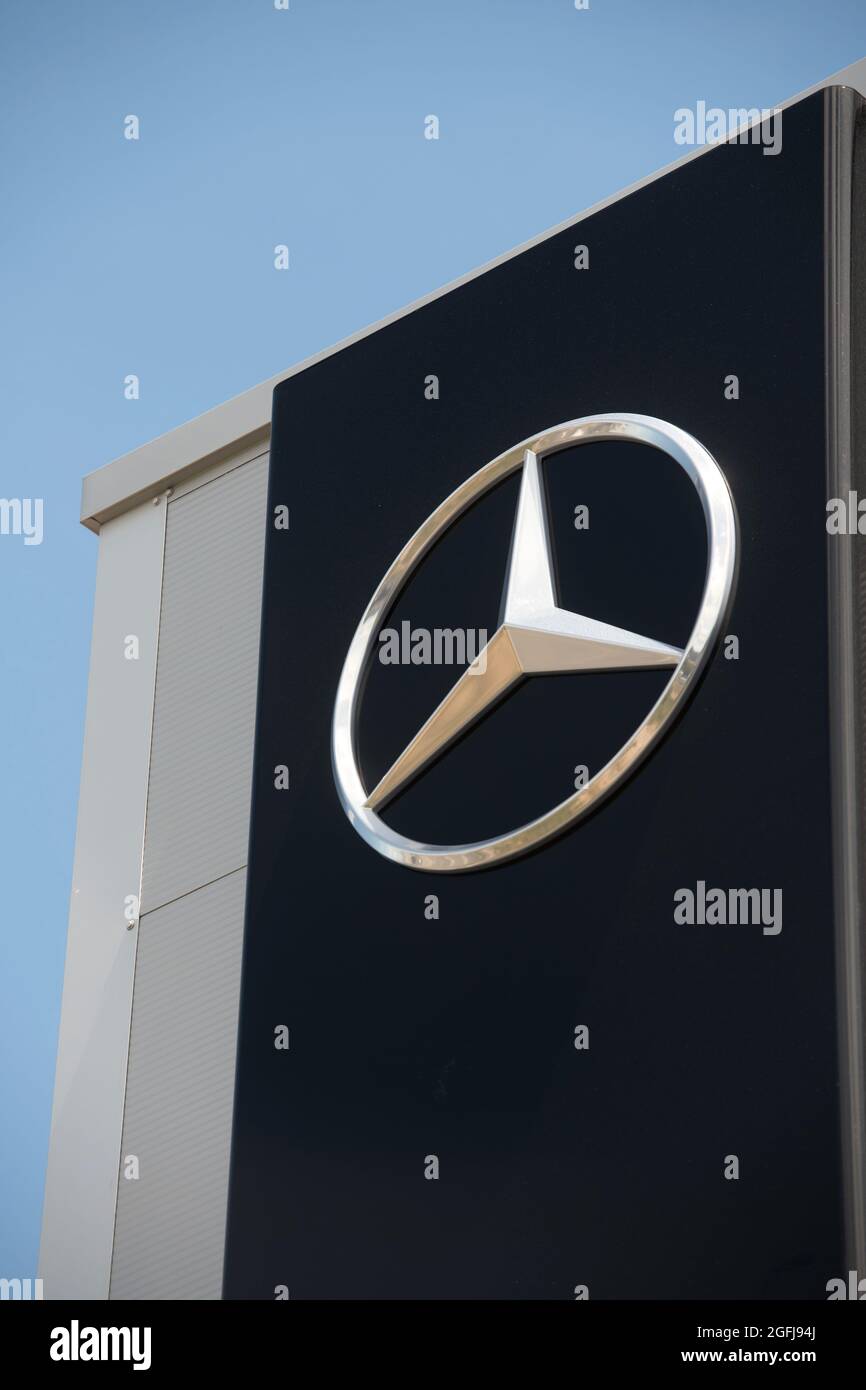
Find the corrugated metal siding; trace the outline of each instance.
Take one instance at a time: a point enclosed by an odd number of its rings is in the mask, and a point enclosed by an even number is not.
[[[241,870],[146,916],[140,926],[111,1286],[111,1299],[219,1299],[222,1279],[246,869]],[[139,1160],[139,1178],[126,1179],[123,1166],[131,1154]]]
[[[150,911],[243,865],[246,861],[256,692],[267,476],[267,457],[242,466],[169,504],[142,883],[142,913]]]
[[[110,1298],[217,1299],[221,1291],[233,1095],[256,695],[268,460],[266,455],[227,472],[168,504],[139,925]],[[139,1160],[139,1179],[124,1178],[124,1158],[132,1154]]]

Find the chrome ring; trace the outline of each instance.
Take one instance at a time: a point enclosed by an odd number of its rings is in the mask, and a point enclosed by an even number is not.
[[[348,650],[337,691],[332,726],[332,760],[336,786],[346,815],[359,834],[377,851],[397,864],[429,872],[465,871],[501,863],[542,844],[597,807],[652,749],[697,679],[720,634],[732,594],[736,569],[737,531],[735,510],[725,477],[712,455],[686,431],[659,419],[643,415],[614,413],[589,416],[550,428],[519,443],[481,468],[445,499],[415,533],[388,570],[366,608]],[[697,617],[681,659],[655,704],[627,742],[587,784],[547,813],[506,834],[472,843],[451,846],[421,843],[395,832],[365,803],[367,797],[356,759],[356,729],[364,668],[380,627],[407,579],[443,531],[486,492],[522,465],[526,449],[541,458],[577,445],[607,440],[627,440],[655,447],[674,459],[686,472],[700,496],[707,528],[708,558],[704,589]]]

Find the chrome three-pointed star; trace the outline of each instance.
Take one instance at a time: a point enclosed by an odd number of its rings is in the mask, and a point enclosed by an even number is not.
[[[365,805],[372,809],[380,808],[526,675],[674,667],[681,661],[682,650],[556,606],[552,562],[538,459],[534,451],[525,451],[520,495],[507,577],[501,625],[369,795]]]

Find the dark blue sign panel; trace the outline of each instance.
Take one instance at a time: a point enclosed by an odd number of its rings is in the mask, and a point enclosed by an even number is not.
[[[825,370],[825,102],[818,95],[785,112],[781,149],[769,155],[761,143],[723,145],[287,380],[275,392],[253,812],[225,1290],[227,1298],[445,1299],[826,1298],[826,1282],[845,1273],[831,798]],[[567,830],[523,856],[466,873],[404,867],[359,833],[342,806],[332,767],[332,715],[344,662],[371,595],[415,532],[481,466],[550,426],[605,412],[652,416],[692,435],[722,469],[739,521],[736,588],[703,671],[643,762]],[[379,808],[383,823],[422,845],[482,844],[542,816],[586,786],[642,726],[672,678],[671,664],[588,670],[585,663],[508,685]],[[711,559],[700,493],[675,458],[623,437],[565,447],[538,465],[558,609],[686,650]],[[444,530],[377,623],[359,684],[354,739],[364,791],[376,788],[499,627],[523,483],[516,468]]]

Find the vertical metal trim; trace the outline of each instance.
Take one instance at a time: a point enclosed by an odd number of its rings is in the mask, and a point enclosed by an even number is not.
[[[840,1048],[842,1133],[846,1244],[849,1268],[866,1271],[866,1125],[864,1121],[864,1052],[863,965],[860,824],[858,788],[863,772],[859,734],[860,691],[856,664],[860,648],[855,591],[856,536],[828,535],[831,738],[831,762],[833,789],[833,839]],[[847,498],[854,481],[852,393],[852,251],[853,173],[855,122],[862,100],[849,88],[833,87],[825,92],[825,323],[827,423],[827,496]]]
[[[123,1161],[122,1147],[126,1112],[129,1071],[129,1060],[135,999],[135,983],[139,952],[146,827],[153,745],[156,694],[159,660],[159,639],[163,607],[165,568],[165,553],[169,499],[172,489],[168,487],[162,497],[162,529],[161,533],[159,599],[155,632],[155,648],[150,695],[147,743],[147,759],[141,820],[141,840],[138,859],[138,874],[137,911],[134,929],[135,936],[133,954],[129,1016],[126,1032],[123,1094],[118,1139],[118,1159],[113,1196],[114,1207],[108,1276],[105,1298],[110,1298],[111,1273],[114,1261],[114,1250],[117,1233],[117,1220],[120,1174],[120,1166]]]

